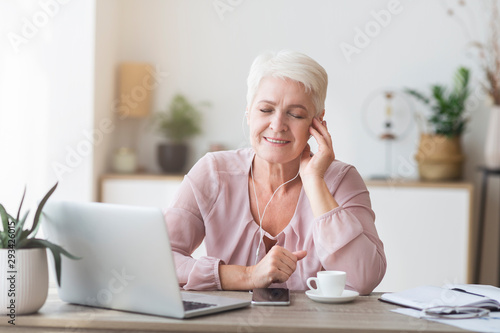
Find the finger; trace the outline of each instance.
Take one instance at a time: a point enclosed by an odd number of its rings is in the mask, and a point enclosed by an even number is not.
[[[275,244],[271,249],[266,256],[268,259],[268,264],[270,267],[270,269],[276,268],[277,269],[287,273],[287,274],[291,274],[295,269],[295,265],[294,261],[296,261],[295,256],[290,252],[282,247]]]
[[[290,275],[296,270],[296,264],[297,260],[296,256],[289,252],[289,257],[288,255],[284,255],[280,258],[281,262],[281,264],[278,268],[282,270],[285,272]]]
[[[288,250],[285,248],[279,246],[278,245],[276,249],[280,251],[276,254],[281,257],[279,257],[281,261],[282,265],[278,266],[278,268],[289,275],[291,275],[296,269],[297,265],[297,261],[303,258],[307,255],[307,251],[303,250],[294,252],[293,253]],[[297,258],[300,257],[300,259]]]
[[[261,266],[255,273],[252,277],[252,282],[256,288],[266,288],[271,284],[277,282],[281,280],[286,281],[288,278],[289,274],[281,270],[270,262],[268,262],[261,265]]]
[[[296,262],[296,256],[290,251],[285,248],[281,247],[281,252],[285,257],[294,262]]]
[[[300,251],[296,251],[292,253],[292,254],[296,256],[297,261],[301,260],[302,259],[307,255],[307,251],[306,250],[302,250]]]
[[[318,143],[318,148],[321,148],[321,146],[325,146],[329,148],[333,146],[332,145],[331,138],[323,135],[314,128],[310,127],[310,132]]]
[[[327,144],[327,145],[332,152],[333,152],[334,158],[335,160],[335,154],[333,146],[333,142],[332,137],[329,131],[328,130],[328,125],[326,120],[324,120],[320,123],[324,126],[321,126],[321,128],[324,128],[326,134],[322,136]]]
[[[291,274],[288,274],[282,271],[278,270],[271,276],[272,282],[273,283],[282,283],[286,282],[289,278]]]
[[[294,271],[296,266],[295,261],[296,263],[296,258],[291,252],[280,246],[276,245],[271,248],[268,254],[270,261],[270,265],[275,267],[280,270],[290,275]]]
[[[313,121],[313,126],[319,131],[323,133],[321,134],[327,134],[328,132],[326,126],[326,121],[322,121],[317,118],[314,118]]]
[[[287,276],[290,276],[294,272],[296,267],[295,264],[292,264],[293,268],[288,265],[291,263],[286,264],[283,262],[280,263],[280,264],[276,266],[277,270],[278,270]]]
[[[282,274],[286,274],[284,275],[289,276],[295,271],[289,266],[290,264],[283,262],[287,260],[282,254],[280,258],[280,256],[275,256],[271,258],[267,261],[265,271],[266,271],[265,275],[269,276],[273,280],[278,276],[282,277],[281,273]]]
[[[331,142],[331,135],[328,130],[326,125],[326,121],[325,120],[323,124],[319,121],[317,119],[313,127],[326,141]]]
[[[315,121],[313,123],[314,126],[313,127],[322,135],[327,138],[331,136],[329,132],[326,124],[326,120],[322,122],[317,119],[315,119]]]
[[[326,126],[326,122],[325,120],[323,125],[318,119],[314,118],[313,121],[313,126],[310,127],[310,132],[319,144],[323,143],[324,144],[328,147],[333,149],[333,147],[331,135],[328,130]]]

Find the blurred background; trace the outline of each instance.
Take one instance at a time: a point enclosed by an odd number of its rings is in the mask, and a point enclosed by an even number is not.
[[[486,42],[490,32],[491,1],[327,0],[126,0],[24,0],[0,3],[0,202],[13,211],[18,205],[24,186],[28,185],[28,203],[33,204],[58,180],[60,185],[53,197],[81,201],[100,200],[100,180],[104,175],[117,173],[116,154],[127,153],[133,160],[133,173],[152,175],[163,173],[157,159],[156,146],[165,140],[155,129],[154,114],[167,110],[174,96],[179,93],[194,104],[209,102],[200,107],[201,133],[189,139],[188,162],[180,173],[184,173],[209,150],[234,149],[248,146],[246,123],[244,117],[246,102],[246,76],[253,60],[261,51],[291,49],[305,53],[319,62],[329,74],[326,115],[338,159],[354,165],[367,181],[379,175],[395,180],[419,180],[416,158],[421,129],[415,114],[428,112],[427,107],[404,93],[405,87],[427,92],[432,83],[450,84],[459,65],[471,70],[471,95],[466,105],[469,122],[461,140],[466,160],[461,181],[474,186],[470,209],[471,239],[476,237],[481,175],[476,168],[484,164],[484,147],[491,106],[486,93],[481,87],[484,76],[478,56],[471,46],[471,42]],[[496,284],[498,271],[498,179],[491,179],[488,200],[480,282]],[[122,63],[149,64],[133,101],[122,101]],[[118,108],[144,100],[150,101],[147,111],[139,115],[120,115]],[[389,115],[395,140],[381,140]],[[417,202],[416,210],[427,208]],[[426,238],[418,240],[425,246]]]

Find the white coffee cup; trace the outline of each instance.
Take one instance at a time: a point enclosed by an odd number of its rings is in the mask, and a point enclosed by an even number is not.
[[[317,273],[317,277],[311,277],[307,279],[307,284],[310,289],[315,291],[322,296],[331,297],[341,296],[344,290],[346,281],[346,272],[342,271],[321,271]],[[312,280],[317,285],[315,289],[311,284]]]

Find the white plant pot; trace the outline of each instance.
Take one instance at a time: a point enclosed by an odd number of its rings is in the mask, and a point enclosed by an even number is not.
[[[500,106],[495,105],[491,108],[490,113],[489,123],[487,131],[485,146],[484,150],[485,162],[486,167],[493,169],[500,169]]]
[[[1,290],[0,307],[0,314],[4,317],[7,315],[9,321],[13,317],[9,315],[14,314],[14,318],[18,315],[33,313],[39,310],[46,301],[48,292],[48,267],[46,249],[42,248],[36,248],[34,249],[15,249],[14,257],[9,258],[9,249],[0,249],[0,286]],[[12,270],[10,264],[14,265]],[[15,259],[15,262],[10,261]]]

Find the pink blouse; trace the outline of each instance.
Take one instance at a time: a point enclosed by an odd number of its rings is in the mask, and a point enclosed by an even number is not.
[[[187,290],[221,290],[219,267],[220,263],[248,266],[253,266],[260,235],[259,226],[254,220],[250,210],[248,175],[255,152],[250,148],[233,151],[210,153],[201,158],[185,177],[175,199],[165,212],[165,216],[177,271],[180,286]],[[341,270],[347,272],[346,288],[368,295],[380,282],[385,274],[386,262],[383,245],[377,234],[374,222],[375,217],[366,186],[356,169],[351,165],[335,160],[325,174],[325,180],[339,207],[316,218],[313,215],[307,196],[302,188],[294,215],[287,226],[275,237],[265,232],[266,236],[290,251],[307,250],[307,256],[298,262],[296,270],[285,283],[272,285],[272,287],[284,287],[294,290],[307,290],[306,280],[321,270]],[[189,255],[205,240],[207,255],[196,260]],[[263,241],[258,260],[262,259],[266,253]]]

